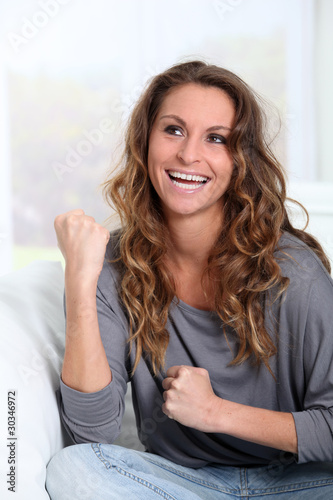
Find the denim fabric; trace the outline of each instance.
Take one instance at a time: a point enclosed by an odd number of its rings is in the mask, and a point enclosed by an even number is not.
[[[48,466],[46,487],[52,500],[107,500],[112,499],[127,500],[146,500],[162,498],[169,500],[187,500],[258,499],[268,496],[267,500],[280,499],[316,500],[333,498],[333,463],[317,463],[297,464],[282,460],[268,466],[251,468],[211,465],[196,469],[180,466],[157,455],[131,450],[114,445],[96,444],[82,444],[67,447],[53,457]]]

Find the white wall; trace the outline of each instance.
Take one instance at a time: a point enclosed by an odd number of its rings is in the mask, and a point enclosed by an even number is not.
[[[11,207],[11,177],[9,145],[10,145],[8,114],[8,105],[7,84],[4,66],[0,63],[0,151],[0,275],[4,274],[10,271],[12,266],[12,219],[10,207]]]
[[[297,146],[303,146],[303,151],[308,152],[307,143],[314,144],[310,150],[310,158],[306,158],[301,150],[292,149],[292,133],[290,137],[290,149],[293,161],[297,166],[297,175],[291,177],[289,187],[290,197],[297,199],[307,208],[310,218],[308,229],[313,235],[317,237],[330,257],[333,266],[333,160],[332,149],[333,139],[332,135],[333,129],[333,32],[332,28],[333,18],[333,2],[329,0],[305,0],[303,15],[305,11],[312,14],[312,22],[308,21],[310,17],[305,15],[302,31],[304,39],[311,40],[312,48],[306,41],[302,51],[304,60],[302,64],[304,79],[313,81],[304,85],[308,88],[307,100],[303,101],[303,111],[302,118],[305,122],[301,127],[303,139]],[[302,222],[296,209],[295,218],[298,225],[302,227]],[[305,97],[304,91],[300,90],[300,94]],[[298,67],[299,61],[295,61],[295,67]],[[308,30],[312,32],[307,38]],[[298,104],[302,103],[299,98]]]
[[[310,217],[309,225],[307,230],[319,240],[329,257],[333,268],[333,183],[315,182],[310,182],[306,183],[289,183],[289,197],[295,199],[303,204],[306,208]],[[293,220],[299,228],[303,228],[305,220],[298,209],[295,206],[292,211],[293,213]]]
[[[333,18],[333,4],[332,0],[316,0],[316,30],[314,73],[315,89],[316,117],[317,159],[317,166],[319,175],[319,179],[325,182],[333,182],[332,138],[333,120]]]

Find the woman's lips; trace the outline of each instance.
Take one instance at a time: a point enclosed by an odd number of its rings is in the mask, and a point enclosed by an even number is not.
[[[197,174],[188,174],[183,172],[173,171],[167,171],[169,177],[172,183],[179,188],[187,190],[194,190],[198,189],[204,185],[209,181],[209,178],[205,176]]]

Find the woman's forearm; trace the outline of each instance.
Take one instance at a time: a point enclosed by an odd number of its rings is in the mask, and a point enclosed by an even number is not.
[[[258,444],[271,447],[288,452],[297,453],[297,438],[296,429],[293,417],[291,413],[281,412],[269,410],[243,405],[218,398],[216,411],[212,425],[216,427],[215,432],[220,432],[245,440]]]
[[[96,284],[92,283],[88,283],[83,279],[77,276],[71,276],[69,272],[66,272],[65,284],[66,296],[66,342],[65,353],[62,371],[62,379],[65,384],[72,388],[81,392],[95,392],[100,390],[109,384],[112,378],[111,372],[102,342],[99,329],[96,304]]]
[[[93,218],[86,215],[82,209],[77,209],[55,217],[55,227],[59,247],[65,259],[66,264],[65,273],[65,286],[67,321],[65,353],[62,374],[63,382],[70,387],[82,392],[95,392],[101,390],[110,383],[112,377],[100,334],[97,315],[96,298],[97,282],[102,269],[107,245],[110,235],[106,229],[95,222]]]
[[[208,433],[218,433],[227,434],[243,440],[289,452],[297,453],[297,437],[295,424],[292,414],[258,408],[229,401],[218,397],[214,392],[211,385],[208,371],[202,368],[187,366],[175,366],[169,368],[162,385],[165,390],[163,394],[164,402],[162,409],[166,415],[186,426]]]

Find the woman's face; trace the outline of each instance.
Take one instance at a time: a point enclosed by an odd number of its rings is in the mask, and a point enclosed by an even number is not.
[[[148,170],[151,181],[161,201],[164,213],[167,218],[178,215],[190,215],[199,214],[209,218],[221,217],[221,206],[223,202],[223,196],[229,184],[233,169],[232,159],[225,144],[226,139],[233,125],[235,111],[233,103],[227,94],[215,87],[206,87],[195,84],[186,84],[172,90],[165,98],[153,125],[149,140],[148,161]]]

